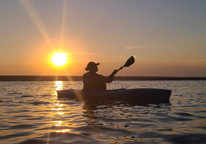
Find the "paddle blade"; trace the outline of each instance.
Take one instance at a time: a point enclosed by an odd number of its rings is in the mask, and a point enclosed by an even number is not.
[[[135,61],[134,57],[132,56],[131,56],[124,65],[123,67],[128,67],[134,63]]]

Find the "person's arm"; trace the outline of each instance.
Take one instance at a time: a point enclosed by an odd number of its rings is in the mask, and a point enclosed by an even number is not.
[[[106,78],[105,81],[107,83],[111,83],[113,80],[114,79],[114,75],[118,72],[118,70],[114,70],[111,75]]]

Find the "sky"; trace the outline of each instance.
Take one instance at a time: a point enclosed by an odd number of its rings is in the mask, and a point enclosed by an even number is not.
[[[130,56],[135,56],[135,63],[129,67],[127,67],[118,72],[117,76],[173,76],[206,77],[206,0],[107,0],[10,0],[0,0],[0,74],[1,75],[58,75],[81,76],[86,72],[85,68],[88,62],[92,61],[100,63],[98,73],[106,76],[111,74],[112,70],[121,68]],[[51,62],[51,56],[57,52],[62,52],[67,53],[68,63],[64,66],[60,67],[54,66]]]

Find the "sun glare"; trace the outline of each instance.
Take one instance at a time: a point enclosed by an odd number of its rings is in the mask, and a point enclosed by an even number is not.
[[[68,61],[67,55],[69,54],[65,53],[55,53],[52,57],[51,59],[52,63],[56,66],[64,66]]]

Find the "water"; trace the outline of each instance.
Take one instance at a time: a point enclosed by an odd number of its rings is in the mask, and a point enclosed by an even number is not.
[[[156,143],[171,144],[182,143],[191,144],[206,143],[206,81],[115,81],[108,85],[108,89],[125,88],[131,89],[134,88],[163,88],[173,90],[169,104],[152,104],[145,106],[135,105],[125,102],[98,103],[92,104],[71,100],[57,99],[56,90],[73,88],[78,89],[82,89],[82,82],[78,81],[72,82],[65,82],[57,81],[55,82],[0,82],[0,143],[5,144],[17,143],[24,144],[44,144],[89,143],[121,144],[146,143]]]

